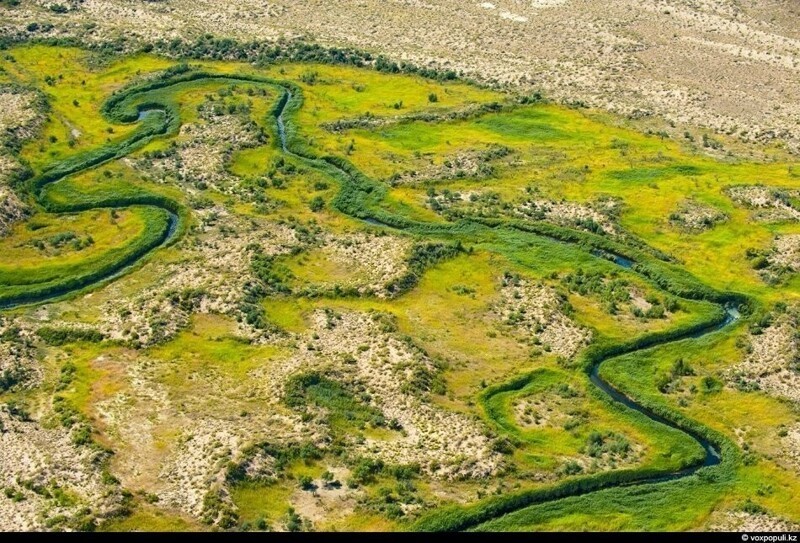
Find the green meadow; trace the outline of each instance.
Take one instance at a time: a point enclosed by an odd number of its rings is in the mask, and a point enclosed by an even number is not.
[[[692,530],[708,528],[715,515],[751,502],[770,514],[798,522],[800,475],[779,458],[778,432],[798,421],[797,406],[760,392],[724,386],[726,372],[746,356],[741,346],[751,321],[780,302],[794,304],[800,295],[796,274],[770,285],[759,274],[746,250],[768,251],[777,235],[800,234],[798,221],[760,222],[725,193],[730,186],[759,185],[794,191],[800,180],[797,164],[709,156],[696,142],[637,132],[593,111],[526,99],[459,81],[444,81],[342,65],[298,62],[259,66],[234,62],[186,59],[186,63],[146,54],[97,61],[89,51],[70,47],[22,45],[4,51],[2,80],[41,91],[49,106],[40,133],[18,151],[32,174],[16,188],[34,212],[0,240],[0,304],[13,315],[30,317],[43,302],[52,302],[62,318],[90,325],[98,319],[103,303],[157,286],[153,265],[179,261],[185,247],[201,238],[200,210],[219,205],[239,218],[312,227],[332,236],[358,232],[385,232],[413,243],[460,243],[461,253],[418,269],[410,287],[394,297],[338,293],[319,285],[360,281],[365,270],[329,260],[317,246],[283,252],[270,263],[285,275],[286,290],[261,295],[255,305],[275,332],[296,338],[311,331],[315,310],[374,312],[392,314],[398,332],[440,364],[445,393],[431,395],[431,403],[478,420],[501,445],[506,470],[486,480],[441,482],[386,465],[365,477],[342,513],[316,521],[316,528],[362,530]],[[109,339],[43,347],[44,383],[38,390],[0,392],[0,400],[20,399],[42,406],[55,393],[64,355],[77,366],[70,387],[60,395],[93,424],[101,418],[100,404],[126,388],[125,365],[146,359],[169,401],[182,407],[181,416],[201,417],[216,410],[233,422],[266,408],[258,393],[261,376],[299,352],[298,341],[262,345],[241,339],[234,319],[213,313],[192,315],[187,326],[165,342],[142,350]],[[182,125],[203,125],[202,108],[211,103],[244,114],[265,137],[256,145],[225,153],[221,174],[237,181],[236,190],[219,190],[138,167],[190,140]],[[591,342],[569,361],[522,338],[496,315],[503,281],[510,273],[546,285],[563,297],[568,318],[591,333]],[[230,529],[262,529],[290,524],[306,478],[316,480],[343,461],[331,451],[305,456],[288,447],[274,454],[286,461],[273,481],[232,481],[229,500],[239,511]],[[380,413],[328,375],[302,374],[289,381],[297,402],[324,413],[333,444],[346,435],[391,441],[398,432],[370,424]],[[124,516],[100,525],[110,531],[208,529],[200,520],[145,499],[139,491]],[[514,210],[528,198],[590,207],[613,200],[615,236],[581,223],[529,219]],[[676,228],[669,218],[689,200],[717,210],[726,218],[698,233]],[[168,455],[177,438],[169,420],[159,422],[153,461]],[[680,358],[693,370],[681,379],[682,392],[665,393],[658,387]],[[647,412],[624,406],[599,389],[589,377],[595,368],[599,377]],[[742,318],[714,332],[725,305],[740,307]],[[409,494],[425,506],[399,511],[387,503]],[[723,456],[719,464],[701,467],[707,455],[699,441],[707,441]],[[434,196],[453,195],[452,215],[435,210]],[[114,452],[116,438],[97,424],[97,440]],[[276,410],[280,416],[300,415],[291,400]],[[481,158],[499,145],[505,150],[501,158]],[[580,288],[577,277],[595,279],[592,287]],[[214,400],[221,389],[227,391],[224,404]],[[284,143],[276,115],[286,124]]]

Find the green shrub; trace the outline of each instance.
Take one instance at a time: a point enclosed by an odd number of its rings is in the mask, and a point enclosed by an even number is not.
[[[69,343],[85,341],[95,343],[103,341],[105,338],[101,332],[91,329],[69,328],[55,328],[45,326],[38,329],[36,333],[47,345],[60,346]]]
[[[320,196],[314,196],[309,203],[309,207],[312,212],[318,212],[322,211],[325,206],[325,200]]]

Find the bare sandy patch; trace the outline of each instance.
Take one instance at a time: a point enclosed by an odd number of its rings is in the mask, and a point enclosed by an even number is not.
[[[571,404],[575,403],[572,397],[567,397],[554,391],[547,391],[525,396],[514,401],[513,406],[516,421],[521,427],[530,429],[547,428],[561,428],[570,418]]]
[[[408,269],[407,261],[412,247],[411,240],[398,236],[359,232],[345,235],[329,235],[319,251],[322,257],[342,269],[346,269],[349,278],[342,280],[333,279],[316,284],[329,288],[337,286],[344,289],[355,289],[360,295],[375,295],[382,298],[391,296],[386,287],[407,273]]]
[[[20,200],[19,197],[6,186],[0,185],[0,236],[7,234],[12,226],[16,223],[30,217],[30,208]]]
[[[389,181],[393,184],[417,184],[465,178],[482,178],[492,175],[495,168],[494,164],[502,159],[503,163],[509,163],[513,158],[511,149],[502,145],[491,145],[485,149],[478,149],[466,150],[446,156],[441,162],[432,160],[413,170],[408,170],[392,177]]]
[[[786,221],[800,221],[800,210],[795,209],[791,204],[790,199],[798,196],[799,192],[758,185],[746,186],[742,185],[729,187],[726,192],[734,201],[753,209],[753,216],[755,220],[767,222]]]
[[[588,205],[565,201],[529,200],[516,208],[516,213],[521,216],[545,221],[562,226],[577,227],[584,230],[595,231],[599,228],[603,232],[610,235],[615,235],[619,233],[617,226],[613,223],[611,218],[606,214]]]
[[[37,362],[37,351],[34,343],[35,339],[31,329],[23,323],[11,318],[0,316],[0,391],[35,387],[40,383],[43,376],[41,365]]]
[[[335,373],[337,379],[347,383],[359,383],[370,399],[369,403],[381,412],[386,420],[394,420],[402,432],[390,439],[368,438],[351,446],[362,455],[397,464],[419,464],[424,472],[436,478],[481,478],[497,473],[501,464],[501,456],[492,450],[492,444],[480,422],[466,415],[445,410],[432,402],[425,384],[437,370],[432,360],[423,352],[397,337],[383,317],[376,313],[371,314],[350,312],[340,313],[319,310],[313,314],[312,329],[304,339],[306,346],[284,364],[263,375],[268,397],[275,397],[277,401],[284,396],[283,385],[290,376],[310,370],[324,370]]]
[[[795,310],[789,310],[781,314],[774,316],[771,324],[755,335],[751,334],[748,352],[743,362],[734,367],[731,373],[731,379],[738,385],[760,389],[768,394],[800,403],[800,371],[798,371],[798,339],[797,334],[798,320]]]
[[[786,435],[781,438],[782,453],[781,456],[798,473],[800,473],[800,423],[798,423],[786,430]]]
[[[791,522],[766,513],[750,513],[742,511],[730,511],[718,515],[710,524],[710,531],[754,532],[797,532],[800,526]]]
[[[6,137],[10,136],[19,139],[26,139],[32,136],[34,128],[38,125],[40,115],[36,109],[37,94],[30,92],[24,92],[0,87],[0,102],[3,106],[0,110],[0,134]]]
[[[7,406],[0,406],[0,448],[3,452],[3,460],[0,464],[0,483],[6,490],[0,496],[0,526],[5,530],[38,530],[79,528],[82,522],[110,515],[121,506],[121,495],[117,486],[104,483],[97,457],[102,453],[90,447],[75,445],[71,439],[69,430],[59,427],[46,429],[36,421],[26,419],[11,413]]]
[[[716,208],[691,200],[686,200],[680,204],[676,210],[669,217],[669,223],[674,227],[689,233],[698,233],[707,230],[728,219],[727,215]]]
[[[4,13],[3,34],[60,37],[78,34],[92,42],[107,41],[124,34],[135,50],[138,41],[202,36],[207,33],[242,40],[309,36],[326,45],[357,47],[420,65],[456,70],[484,81],[510,85],[523,90],[541,89],[558,101],[583,103],[639,119],[661,117],[669,123],[657,123],[679,137],[684,127],[697,127],[747,142],[786,141],[791,149],[799,148],[796,127],[800,97],[795,83],[800,66],[800,39],[792,2],[751,2],[663,0],[648,2],[636,0],[573,2],[563,0],[493,1],[460,0],[446,3],[396,0],[388,11],[384,1],[368,0],[355,4],[345,0],[326,2],[323,10],[319,1],[274,0],[268,3],[252,0],[222,5],[211,0],[135,3],[124,0],[86,0],[63,14],[51,13],[45,1],[29,3]],[[24,29],[33,22],[54,24],[53,30],[28,32]],[[84,23],[94,23],[89,32]]]
[[[176,182],[190,193],[195,193],[197,188],[205,188],[209,187],[226,194],[235,194],[239,184],[239,179],[228,172],[226,167],[235,151],[263,144],[266,140],[266,136],[256,124],[244,116],[227,114],[217,115],[208,113],[203,116],[205,122],[183,124],[180,129],[177,148],[166,151],[166,156],[162,158],[145,158],[134,161],[127,161],[157,182]]]
[[[113,300],[106,303],[97,328],[111,339],[123,340],[137,346],[151,345],[171,338],[187,324],[191,313],[215,313],[232,316],[240,322],[239,333],[256,341],[266,339],[269,334],[248,324],[243,313],[248,290],[259,283],[250,265],[255,247],[264,254],[272,256],[289,253],[293,248],[304,244],[291,226],[265,221],[249,221],[228,213],[224,208],[216,207],[196,212],[202,223],[196,237],[181,243],[181,259],[158,265],[161,280],[130,299]]]
[[[158,502],[211,524],[223,522],[236,509],[230,498],[226,474],[231,463],[242,461],[248,446],[258,442],[283,443],[290,441],[313,438],[314,425],[303,425],[299,418],[283,409],[261,409],[243,416],[242,412],[254,404],[268,406],[271,400],[258,395],[248,378],[234,383],[213,371],[193,372],[187,376],[197,393],[189,396],[177,394],[161,381],[170,374],[172,362],[141,356],[131,359],[124,356],[119,361],[126,369],[124,390],[97,404],[98,419],[102,422],[105,434],[113,438],[117,444],[113,462],[114,471],[127,488],[144,490],[158,498]],[[270,477],[270,457],[253,457],[246,469],[250,477],[264,479]]]
[[[328,470],[333,476],[334,485],[321,479],[313,479],[313,490],[296,490],[290,498],[290,502],[300,516],[308,519],[315,524],[333,521],[347,516],[353,513],[357,505],[358,500],[363,494],[362,489],[352,489],[343,484],[349,477],[350,473],[349,469],[338,467],[329,467]]]
[[[495,313],[504,323],[535,344],[541,344],[544,350],[569,359],[573,358],[578,351],[590,343],[592,335],[590,331],[579,326],[566,316],[563,311],[566,300],[553,288],[540,283],[534,283],[506,273],[503,281],[500,300],[495,309]]]

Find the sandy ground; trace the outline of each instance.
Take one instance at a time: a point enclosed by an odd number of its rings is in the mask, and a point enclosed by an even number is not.
[[[6,33],[23,30],[32,21],[57,25],[49,34],[85,32],[87,22],[97,25],[87,33],[98,40],[121,35],[145,39],[187,37],[210,33],[246,40],[301,36],[328,45],[350,45],[420,64],[457,69],[480,78],[540,89],[557,100],[578,101],[640,118],[655,115],[680,124],[704,126],[748,140],[781,139],[800,149],[800,86],[796,85],[800,66],[800,7],[795,0],[621,0],[606,3],[598,0],[477,1],[373,0],[242,0],[233,4],[206,0],[155,2],[123,0],[89,0],[74,4],[67,14],[55,14],[48,10],[49,0],[23,0],[20,7],[0,10],[0,25]]]
[[[711,531],[765,532],[792,532],[798,530],[798,525],[767,514],[748,513],[743,511],[730,511],[716,516],[710,526]]]
[[[21,419],[9,412],[7,407],[3,405],[0,409],[0,448],[3,452],[0,468],[0,485],[5,491],[0,497],[0,526],[5,530],[43,530],[47,528],[62,527],[72,519],[84,514],[83,508],[87,506],[90,514],[101,516],[111,513],[118,507],[120,495],[117,487],[104,484],[101,475],[101,468],[96,461],[98,452],[90,447],[75,445],[70,438],[69,431],[61,427],[45,428],[38,421]]]
[[[709,229],[719,223],[724,222],[728,219],[727,215],[716,208],[687,199],[686,201],[680,203],[676,210],[669,217],[669,222],[671,226],[687,233],[699,233]]]
[[[466,415],[445,410],[436,405],[420,381],[436,373],[433,361],[422,351],[385,330],[388,323],[380,314],[353,312],[339,313],[318,310],[313,315],[312,331],[303,339],[306,346],[290,358],[263,375],[266,397],[283,398],[283,385],[289,377],[308,371],[326,370],[343,383],[361,384],[371,399],[371,405],[380,411],[387,421],[395,420],[402,430],[390,440],[369,438],[351,447],[362,455],[397,464],[418,463],[424,473],[436,478],[451,479],[482,478],[496,474],[501,468],[502,459],[491,447],[484,424]]]
[[[35,93],[26,93],[7,88],[0,88],[0,150],[0,197],[0,236],[7,234],[14,223],[26,218],[29,214],[30,210],[11,189],[8,185],[9,181],[14,173],[20,166],[17,160],[8,155],[3,149],[10,143],[24,140],[30,137],[35,133],[42,121],[43,117],[36,109],[35,105],[36,97]]]
[[[795,307],[785,313],[774,317],[774,321],[759,334],[750,336],[750,347],[744,360],[734,368],[732,375],[748,383],[755,384],[761,390],[770,395],[800,403],[800,374],[795,367],[798,354],[798,339],[796,334],[798,319]]]
[[[753,220],[767,222],[800,221],[800,212],[790,205],[789,198],[798,197],[798,191],[788,191],[761,185],[754,185],[750,186],[732,186],[725,191],[732,200],[753,210],[752,215]]]
[[[591,341],[592,332],[579,326],[565,315],[562,311],[565,301],[559,293],[550,287],[507,276],[503,280],[500,301],[494,311],[500,319],[522,337],[541,345],[545,351],[570,359],[581,349]]]

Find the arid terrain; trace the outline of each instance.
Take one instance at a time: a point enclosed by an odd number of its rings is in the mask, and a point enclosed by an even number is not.
[[[172,0],[0,0],[0,531],[790,531],[800,526],[800,91],[800,8],[789,2],[535,0],[526,2],[223,2]]]
[[[495,1],[343,0],[242,0],[231,4],[213,1],[65,0],[66,13],[53,13],[50,0],[23,0],[18,7],[1,11],[0,24],[4,32],[29,34],[34,37],[75,35],[101,41],[123,38],[146,41],[195,38],[206,33],[243,41],[299,37],[326,45],[352,46],[425,66],[454,69],[480,81],[506,83],[528,89],[536,89],[557,100],[603,108],[633,119],[654,118],[654,126],[682,135],[684,128],[708,129],[745,142],[781,142],[797,153],[800,146],[800,6],[792,0],[622,0],[611,2],[592,0],[499,0]],[[32,32],[25,30],[34,22],[40,26]]]

